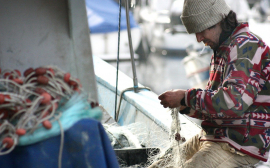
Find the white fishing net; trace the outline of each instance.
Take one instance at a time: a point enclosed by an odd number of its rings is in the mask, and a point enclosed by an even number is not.
[[[180,145],[185,141],[184,137],[181,137],[180,132],[180,122],[178,114],[179,108],[171,109],[170,110],[172,118],[171,129],[169,134],[165,134],[159,129],[153,129],[155,126],[154,120],[150,126],[139,122],[135,123],[125,126],[119,126],[116,124],[103,124],[109,138],[114,149],[131,149],[146,148],[147,156],[147,162],[134,165],[128,165],[125,161],[118,158],[119,163],[121,168],[142,168],[146,167],[157,168],[166,168],[181,167],[184,161],[184,157],[183,150]],[[138,155],[133,157],[139,157]]]
[[[162,149],[160,150],[164,152],[160,152],[158,155],[152,156],[152,160],[150,161],[150,165],[148,165],[149,167],[154,168],[169,168],[182,167],[182,166],[184,162],[184,151],[181,145],[185,140],[184,137],[181,137],[180,132],[181,129],[180,124],[180,120],[178,115],[179,109],[180,108],[173,108],[175,109],[171,109],[171,113],[172,119],[171,128],[169,138],[170,136],[170,142],[168,142],[169,147],[164,151],[164,149]]]

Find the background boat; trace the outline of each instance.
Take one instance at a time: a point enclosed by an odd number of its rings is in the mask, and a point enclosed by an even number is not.
[[[118,35],[119,13],[119,5],[115,1],[111,0],[86,0],[86,8],[89,28],[91,41],[95,41],[92,44],[92,49],[93,55],[97,56],[105,60],[110,61],[115,61],[117,57],[118,41]],[[120,42],[120,56],[119,56],[121,60],[130,60],[129,54],[129,50],[127,30],[126,17],[125,10],[122,6],[121,11]],[[132,12],[129,12],[130,25],[131,29],[132,41],[134,49],[135,51],[139,46],[141,39],[141,30],[133,16]],[[135,55],[137,60],[139,55]]]

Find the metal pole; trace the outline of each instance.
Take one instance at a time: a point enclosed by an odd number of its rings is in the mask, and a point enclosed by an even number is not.
[[[137,93],[139,92],[138,85],[137,77],[136,73],[135,64],[134,57],[134,53],[132,43],[131,32],[130,28],[129,13],[129,5],[128,0],[126,0],[125,3],[126,16],[127,28],[128,38],[130,51],[131,59],[132,66],[133,76],[134,88],[134,92]]]

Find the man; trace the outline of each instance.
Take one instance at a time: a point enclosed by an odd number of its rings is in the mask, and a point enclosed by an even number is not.
[[[209,45],[214,52],[210,64],[210,78],[205,90],[199,89],[178,90],[168,91],[159,96],[162,105],[166,108],[173,108],[181,106],[180,113],[202,120],[203,134],[192,138],[183,145],[186,153],[186,161],[182,167],[216,167],[241,167],[254,165],[261,160],[266,162],[269,154],[270,142],[270,56],[269,47],[256,35],[249,31],[248,23],[238,23],[235,13],[231,10],[224,0],[185,0],[181,19],[186,28],[188,33],[195,33],[198,42],[202,42],[206,45]]]

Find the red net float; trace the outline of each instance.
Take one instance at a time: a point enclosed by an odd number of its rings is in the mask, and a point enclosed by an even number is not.
[[[4,73],[3,77],[6,79],[13,79],[13,77],[11,73],[9,72],[5,72],[7,73]]]
[[[48,68],[48,72],[49,70],[53,76],[55,75],[55,71],[51,68]]]
[[[78,83],[75,81],[71,80],[67,83],[71,86],[74,87],[78,87]]]
[[[30,74],[35,71],[33,68],[27,68],[29,69],[25,70],[23,75],[25,76],[23,77],[26,77]]]
[[[8,149],[11,148],[14,144],[14,140],[10,137],[5,137],[2,142],[2,145],[7,145],[4,147]]]
[[[47,85],[49,83],[49,79],[47,77],[43,76],[38,76],[37,81],[39,84]]]
[[[37,76],[42,75],[46,74],[47,70],[46,68],[43,68],[39,67],[41,68],[36,68],[35,71],[36,75],[39,75]]]
[[[64,80],[67,84],[70,80],[70,76],[71,77],[70,73],[66,73],[64,76]]]
[[[19,77],[21,77],[21,72],[19,70],[15,69],[14,71],[16,72]]]
[[[16,134],[20,136],[25,135],[26,134],[26,130],[21,128],[19,128],[16,130]]]
[[[51,95],[49,93],[45,92],[46,93],[42,93],[41,95],[43,98],[41,102],[41,104],[48,104],[51,100]]]
[[[0,94],[0,104],[3,104],[5,101],[5,96],[2,94]]]
[[[48,120],[46,120],[42,122],[42,125],[47,129],[51,129],[52,127],[52,125],[50,121]]]
[[[22,85],[23,84],[23,80],[22,80],[18,78],[12,80],[18,84]]]

